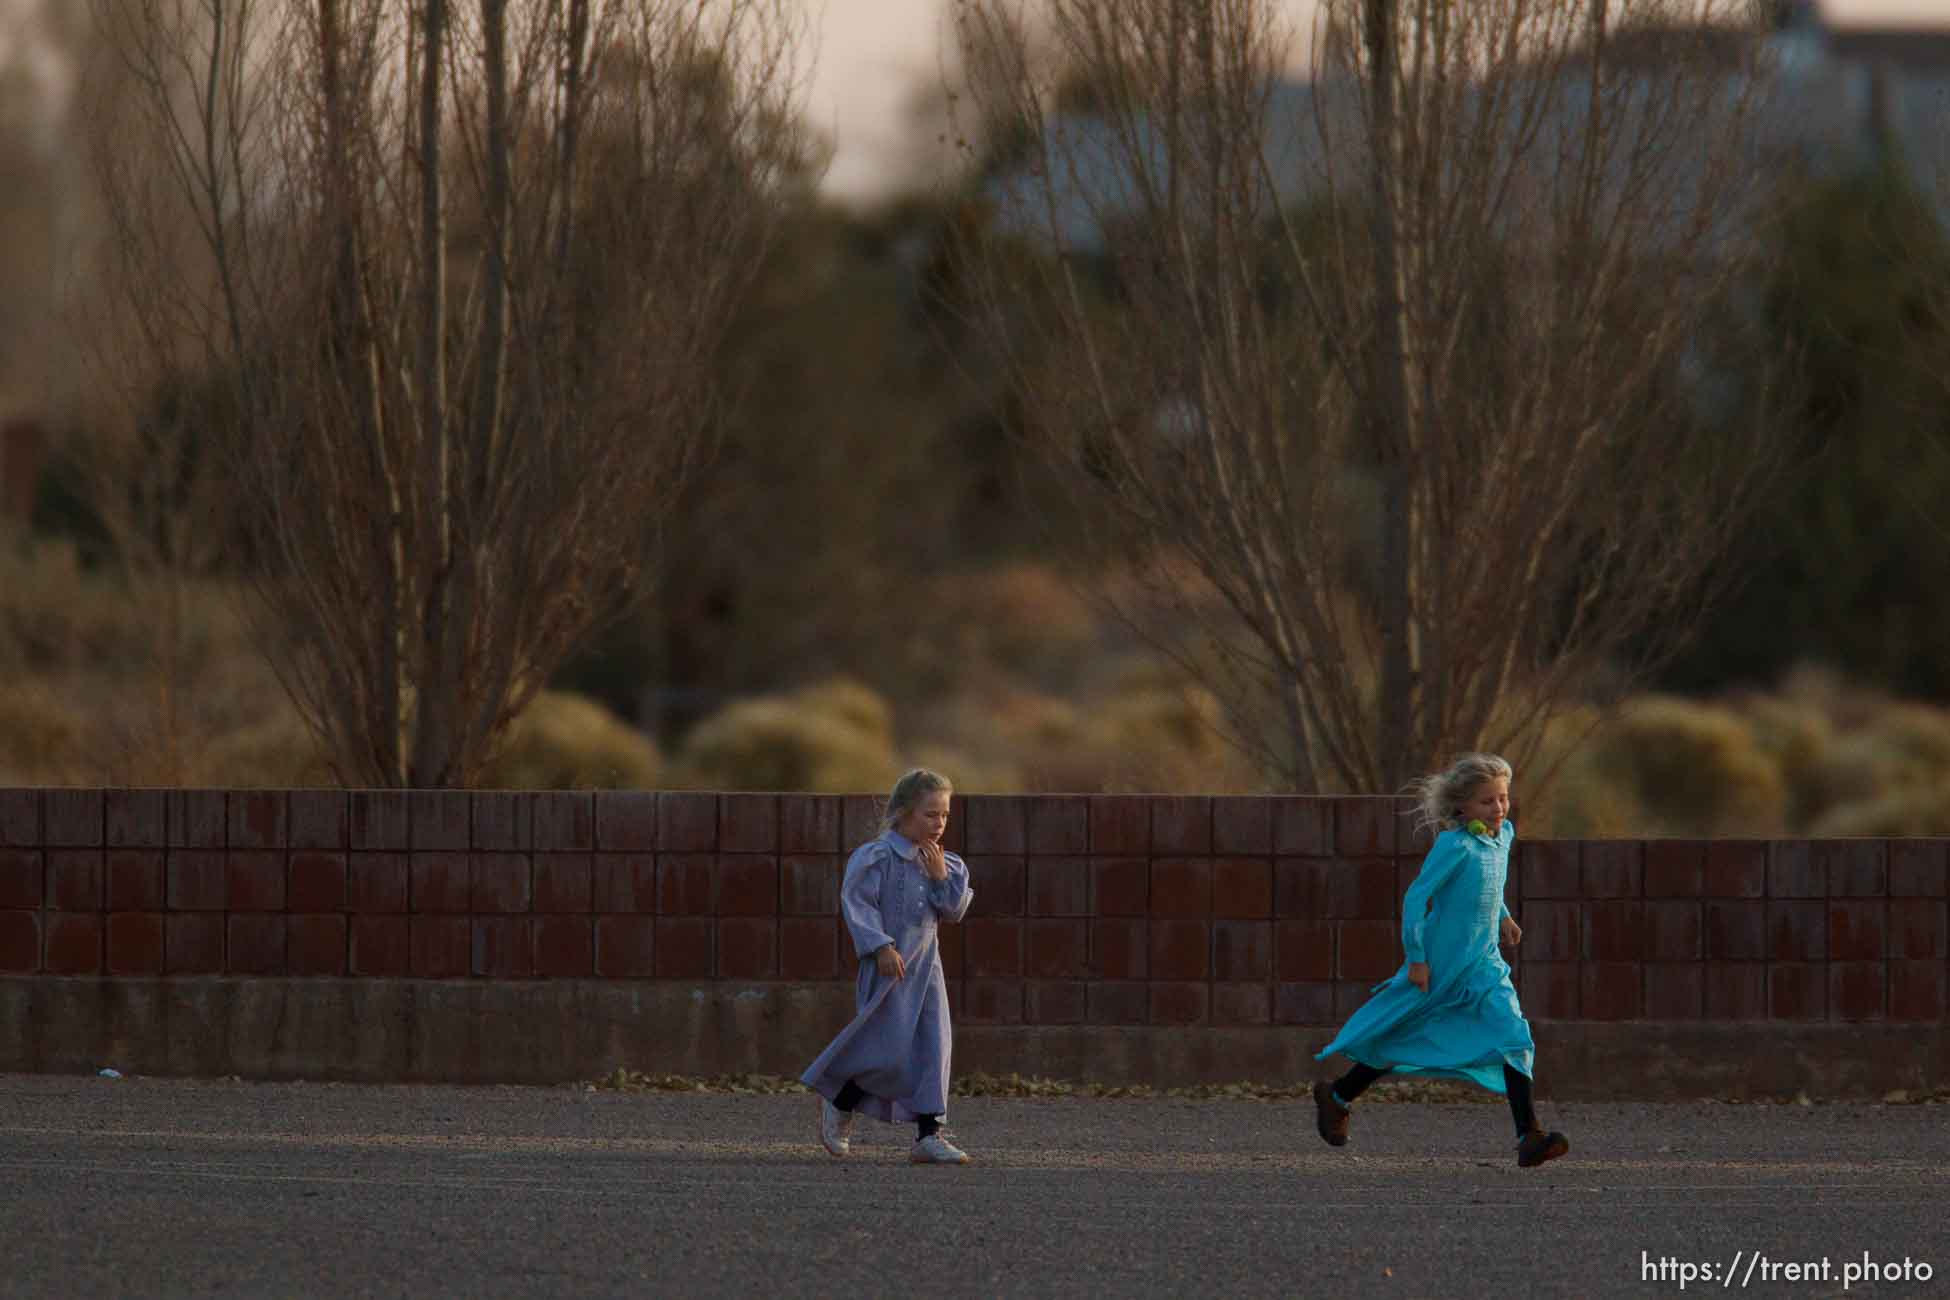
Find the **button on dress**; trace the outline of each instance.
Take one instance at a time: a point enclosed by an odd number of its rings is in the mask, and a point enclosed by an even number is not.
[[[1315,1059],[1324,1060],[1336,1053],[1376,1069],[1465,1080],[1497,1093],[1506,1092],[1503,1069],[1506,1063],[1528,1078],[1534,1071],[1534,1041],[1500,950],[1500,922],[1509,913],[1503,896],[1515,826],[1506,820],[1495,840],[1457,827],[1438,834],[1403,902],[1402,939],[1406,957],[1399,971],[1380,985]],[[1430,988],[1425,994],[1408,979],[1408,967],[1419,960],[1430,967]]]
[[[801,1076],[801,1082],[833,1101],[850,1079],[866,1094],[855,1112],[886,1122],[903,1124],[925,1114],[946,1116],[953,1033],[938,945],[938,923],[961,921],[973,900],[967,865],[957,854],[945,853],[947,879],[929,881],[918,860],[918,845],[891,829],[856,850],[848,862],[841,889],[841,910],[858,960],[855,1017]],[[905,979],[880,975],[874,952],[891,941],[905,962]]]

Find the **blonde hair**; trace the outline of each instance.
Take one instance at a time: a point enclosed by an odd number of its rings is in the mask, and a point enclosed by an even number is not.
[[[1483,783],[1500,777],[1508,779],[1514,775],[1511,765],[1500,756],[1486,753],[1469,753],[1458,758],[1443,771],[1418,779],[1410,784],[1409,790],[1417,799],[1417,827],[1440,831],[1450,829],[1459,824],[1458,807]]]
[[[895,784],[885,806],[880,823],[882,832],[894,829],[901,817],[916,806],[927,795],[940,791],[952,793],[953,787],[948,778],[925,768],[915,768],[904,774]]]

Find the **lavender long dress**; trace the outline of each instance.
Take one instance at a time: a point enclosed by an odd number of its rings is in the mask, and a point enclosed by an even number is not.
[[[855,1111],[890,1124],[908,1122],[923,1114],[946,1115],[953,1033],[938,946],[938,921],[957,922],[965,916],[973,899],[966,863],[957,855],[946,852],[947,879],[929,881],[918,860],[918,845],[891,829],[856,850],[847,864],[841,891],[841,907],[859,963],[856,985],[856,1015],[801,1077],[801,1081],[831,1101],[851,1079],[867,1094]],[[904,980],[881,976],[873,953],[891,941],[906,963]]]

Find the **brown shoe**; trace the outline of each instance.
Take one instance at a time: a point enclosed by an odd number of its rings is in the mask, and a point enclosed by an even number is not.
[[[1347,1143],[1350,1110],[1342,1105],[1333,1097],[1331,1083],[1317,1082],[1312,1089],[1317,1109],[1317,1130],[1324,1141],[1333,1146],[1343,1146]]]
[[[1569,1149],[1568,1139],[1560,1133],[1536,1129],[1527,1134],[1518,1145],[1518,1166],[1525,1168],[1531,1168],[1567,1154]]]

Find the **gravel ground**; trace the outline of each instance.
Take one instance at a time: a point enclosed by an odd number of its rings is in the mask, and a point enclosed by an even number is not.
[[[956,1098],[950,1131],[975,1160],[961,1169],[907,1165],[910,1131],[863,1122],[850,1159],[835,1161],[816,1145],[812,1097],[500,1088],[385,1087],[0,1075],[0,1296],[565,1296],[845,1296],[913,1291],[932,1296],[1644,1296],[1722,1290],[1793,1296],[1950,1295],[1950,1106],[1545,1105],[1544,1120],[1570,1136],[1571,1155],[1535,1171],[1515,1168],[1506,1111],[1483,1104],[1362,1104],[1347,1148],[1321,1144],[1307,1102]],[[1907,1266],[1907,1280],[1845,1278],[1865,1257],[1876,1266]]]

